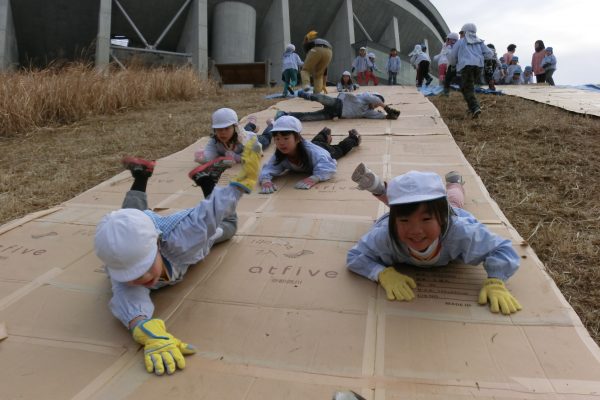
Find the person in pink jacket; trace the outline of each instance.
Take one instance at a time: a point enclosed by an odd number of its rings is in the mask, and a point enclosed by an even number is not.
[[[535,51],[532,56],[532,60],[531,65],[534,73],[536,77],[536,83],[546,83],[546,76],[544,68],[542,66],[542,61],[545,56],[545,43],[541,40],[537,40],[534,45]]]

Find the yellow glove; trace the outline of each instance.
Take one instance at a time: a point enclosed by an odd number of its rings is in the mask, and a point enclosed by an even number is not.
[[[412,290],[416,288],[416,283],[412,278],[396,271],[394,267],[387,267],[379,274],[378,279],[381,285],[385,290],[387,295],[387,299],[390,300],[409,301],[413,300],[415,296]]]
[[[171,374],[175,372],[176,368],[185,369],[185,362],[184,355],[194,354],[196,350],[193,346],[182,342],[167,332],[164,322],[160,319],[150,319],[140,322],[133,330],[133,339],[144,346],[144,357],[146,369],[150,373],[154,372],[157,375],[163,375],[166,369],[167,374]]]
[[[495,313],[502,312],[502,314],[508,315],[517,312],[523,308],[517,300],[506,288],[502,280],[495,278],[489,278],[484,281],[484,283],[479,295],[479,304],[485,305],[489,300],[491,312]]]
[[[260,163],[262,151],[261,145],[257,142],[257,138],[254,136],[245,144],[242,156],[242,170],[236,177],[232,179],[230,184],[238,187],[242,189],[247,193],[250,193],[256,184],[260,170]]]

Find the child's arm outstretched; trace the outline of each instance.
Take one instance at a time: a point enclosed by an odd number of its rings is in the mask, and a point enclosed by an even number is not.
[[[337,169],[337,164],[335,160],[324,150],[309,142],[306,142],[306,148],[309,154],[313,166],[312,175],[297,182],[295,186],[296,189],[309,189],[319,182],[329,180],[335,173]]]
[[[395,261],[391,252],[393,248],[388,232],[388,222],[389,216],[385,216],[376,222],[372,230],[362,237],[356,245],[348,252],[347,259],[347,265],[349,269],[356,273],[374,281],[379,282],[386,292],[387,300],[409,301],[413,300],[415,296],[413,291],[416,287],[415,281],[410,277],[399,272],[393,267]]]
[[[276,164],[276,160],[275,155],[272,155],[268,162],[262,167],[259,177],[259,183],[261,187],[260,194],[270,194],[278,190],[278,188],[272,181],[273,177],[281,175],[285,171],[285,167],[283,166],[283,162]]]
[[[460,219],[467,220],[467,223],[458,223],[451,227],[452,231],[448,236],[448,245],[455,249],[462,249],[459,254],[453,254],[452,258],[461,260],[467,264],[474,265],[482,263],[489,277],[484,282],[479,297],[479,303],[483,305],[489,302],[491,311],[495,313],[500,312],[506,315],[520,311],[522,307],[517,300],[506,288],[504,284],[519,268],[520,258],[513,248],[511,241],[503,238],[489,231],[486,226],[471,217]],[[463,214],[464,211],[457,211]]]
[[[216,140],[211,137],[204,148],[199,150],[195,152],[194,157],[194,161],[198,163],[203,164],[214,159],[218,157],[218,151],[216,145]]]

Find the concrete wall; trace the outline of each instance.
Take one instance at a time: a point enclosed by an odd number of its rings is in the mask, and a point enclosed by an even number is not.
[[[111,22],[112,0],[101,0],[98,19],[98,33],[96,39],[96,43],[95,64],[96,68],[103,69],[110,63],[110,42]]]
[[[188,53],[192,53],[192,63],[201,78],[206,78],[208,69],[208,13],[207,0],[193,0],[191,4],[177,49],[178,52]]]
[[[7,70],[16,68],[18,65],[18,51],[12,11],[10,1],[8,0],[0,0],[0,70]]]
[[[254,8],[244,3],[235,1],[227,1],[216,4],[212,17],[214,22],[212,32],[212,57],[216,63],[241,63],[254,62],[255,53],[256,19],[256,12]]]
[[[260,61],[271,60],[270,80],[273,82],[281,83],[282,62],[282,55],[286,45],[290,42],[289,5],[288,0],[272,0],[271,4],[267,13],[264,18],[262,23],[258,30],[257,37],[257,48],[256,61]]]
[[[393,16],[387,26],[387,27],[379,39],[379,43],[380,43],[390,48],[396,48],[399,52],[401,51],[398,25],[398,21],[397,17]]]
[[[354,43],[354,24],[352,12],[352,0],[344,0],[338,10],[331,24],[329,29],[323,37],[333,45],[333,58],[328,69],[328,81],[334,82],[339,80],[343,71],[348,69],[352,62],[355,56],[352,48],[350,44]]]

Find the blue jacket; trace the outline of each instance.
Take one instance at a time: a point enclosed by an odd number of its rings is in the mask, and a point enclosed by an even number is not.
[[[450,226],[445,236],[440,239],[442,248],[439,259],[434,266],[444,266],[453,261],[457,261],[471,265],[477,265],[482,263],[490,278],[497,278],[506,280],[515,273],[519,266],[520,258],[512,247],[510,240],[504,239],[491,232],[471,214],[464,210],[455,208],[456,215],[451,217]],[[373,226],[347,254],[347,265],[350,270],[374,281],[378,281],[379,273],[387,267],[402,264],[411,264],[411,258],[405,249],[396,245],[390,236],[388,231],[389,213],[379,219]]]
[[[390,56],[388,60],[386,68],[388,72],[398,73],[400,69],[401,61],[399,56],[392,57]]]
[[[457,71],[461,71],[466,66],[476,66],[482,68],[484,65],[484,59],[492,59],[494,55],[493,51],[485,45],[483,41],[473,44],[468,44],[466,40],[463,38],[453,45],[452,49],[448,54],[448,61],[450,65],[457,65]]]
[[[544,57],[542,61],[542,67],[543,67],[545,71],[551,70],[555,70],[556,68],[557,62],[556,57],[552,54]]]
[[[152,289],[156,289],[169,285],[174,285],[182,280],[190,265],[194,264],[206,257],[215,241],[213,237],[220,222],[225,218],[233,215],[238,201],[242,195],[239,190],[231,186],[216,188],[209,198],[199,203],[196,207],[184,210],[168,216],[161,216],[149,210],[144,211],[153,221],[159,234],[160,245],[159,249],[167,270],[168,279],[159,281]],[[154,306],[150,298],[151,289],[141,286],[132,286],[122,282],[118,282],[111,279],[113,295],[109,305],[113,315],[117,318],[127,327],[130,321],[141,314],[151,319],[154,311]]]
[[[276,159],[274,154],[262,168],[259,178],[261,184],[266,181],[272,181],[273,176],[280,176],[288,171],[303,172],[310,174],[319,178],[320,181],[325,181],[330,179],[336,172],[337,164],[328,151],[317,145],[309,141],[302,139],[302,142],[309,156],[310,165],[300,167],[289,162],[287,158],[278,164],[275,164]]]

